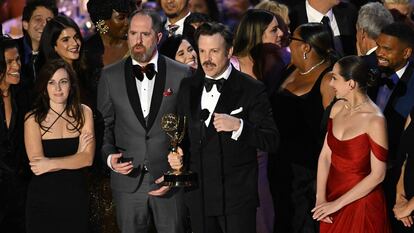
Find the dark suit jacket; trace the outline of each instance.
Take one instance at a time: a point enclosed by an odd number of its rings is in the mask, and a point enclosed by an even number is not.
[[[342,45],[344,51],[344,55],[352,55],[356,54],[356,29],[355,27],[358,13],[356,9],[352,4],[342,2],[332,8],[340,33],[340,37]],[[296,28],[302,24],[308,23],[305,1],[302,2],[291,9],[289,16],[291,21],[290,26],[292,34]]]
[[[135,169],[127,176],[115,172],[111,172],[111,187],[117,191],[126,192],[134,192],[138,187],[142,169],[144,164],[148,167],[152,180],[159,178],[170,169],[167,158],[170,139],[161,128],[161,119],[164,114],[169,113],[174,113],[176,110],[176,99],[180,83],[183,78],[191,75],[189,67],[165,57],[159,54],[158,63],[158,73],[155,78],[154,88],[151,101],[150,112],[146,121],[143,116],[136,84],[135,78],[132,73],[132,62],[130,57],[119,62],[104,68],[102,74],[98,87],[98,109],[102,114],[105,124],[104,140],[102,150],[105,163],[110,154],[122,151],[123,157],[132,160]]]
[[[389,159],[391,163],[392,163],[399,158],[396,158],[397,150],[402,132],[403,132],[406,119],[409,114],[411,109],[414,105],[414,62],[410,62],[408,66],[403,75],[395,86],[393,91],[384,110],[384,115],[387,121],[388,134],[389,150]],[[369,88],[368,91],[371,99],[375,102],[378,94],[379,86],[374,86],[376,87]]]
[[[225,214],[237,213],[241,210],[251,209],[255,210],[258,203],[257,184],[257,148],[266,151],[275,151],[278,144],[278,132],[272,117],[271,107],[267,96],[265,87],[258,81],[240,72],[233,68],[228,80],[224,83],[221,94],[214,112],[229,114],[233,111],[242,107],[242,111],[234,116],[244,120],[244,126],[238,141],[231,139],[232,132],[217,133],[211,122],[208,128],[200,120],[201,105],[204,77],[200,74],[184,80],[180,86],[178,112],[188,118],[188,134],[190,154],[187,165],[189,169],[199,174],[203,172],[203,178],[206,213],[209,216],[223,215],[223,202],[225,202]],[[199,186],[186,192],[186,200],[192,214],[201,214],[201,190]],[[222,183],[222,167],[224,171],[224,191]],[[226,195],[223,201],[223,191]],[[222,147],[222,158],[220,145]],[[201,158],[203,165],[201,169]]]

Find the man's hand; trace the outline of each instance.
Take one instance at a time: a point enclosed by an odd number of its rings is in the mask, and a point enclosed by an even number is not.
[[[170,187],[168,186],[163,186],[159,188],[160,189],[154,190],[149,192],[148,194],[154,196],[161,196],[167,193],[170,189]],[[159,184],[163,182],[164,180],[164,176],[163,176],[159,178],[154,182],[157,184]]]
[[[179,147],[177,147],[177,152],[170,152],[168,155],[168,161],[172,169],[178,171],[182,169],[183,165],[183,152],[181,148]]]
[[[110,162],[113,169],[114,170],[118,173],[126,175],[130,173],[133,169],[133,166],[131,161],[121,163],[120,160],[120,159],[122,156],[121,152],[116,154],[111,154],[111,158]]]
[[[240,125],[240,119],[229,115],[227,114],[214,113],[214,119],[213,124],[217,132],[229,132],[236,131],[239,129]]]

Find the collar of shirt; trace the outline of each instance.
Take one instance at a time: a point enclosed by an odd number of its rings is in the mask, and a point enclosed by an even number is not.
[[[158,51],[156,51],[154,56],[152,58],[148,63],[148,64],[152,63],[154,64],[154,68],[157,73],[158,73],[158,58],[159,56]],[[131,57],[132,59],[132,65],[138,65],[142,67],[143,65],[137,61],[135,60]]]
[[[165,27],[168,31],[168,25],[175,24],[173,25],[178,25],[179,27],[176,32],[176,34],[181,34],[183,33],[184,23],[185,19],[192,13],[190,12],[188,12],[188,14],[186,16],[174,23],[171,23],[168,17],[167,20],[167,24],[166,22]]]
[[[319,23],[321,22],[323,17],[326,16],[330,19],[330,25],[334,34],[334,36],[338,36],[340,35],[339,31],[334,14],[331,8],[325,15],[320,12],[311,6],[308,0],[305,1],[305,2],[307,18],[308,18],[308,22],[315,22]]]
[[[226,80],[228,79],[231,73],[232,70],[232,66],[229,62],[227,69],[219,76],[217,77],[219,78],[214,78],[207,75],[205,75],[206,78],[213,79],[217,79],[224,78]]]
[[[377,51],[375,50],[379,47],[377,46],[374,47],[370,49],[366,52],[366,55],[369,55],[375,51]]]
[[[399,70],[395,72],[398,76],[400,78],[401,78],[409,64],[409,62],[407,62],[406,65]]]

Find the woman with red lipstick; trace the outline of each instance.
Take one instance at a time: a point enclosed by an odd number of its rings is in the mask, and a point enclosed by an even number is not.
[[[27,114],[24,127],[24,138],[27,154],[30,161],[30,167],[35,176],[31,179],[28,190],[26,209],[26,227],[28,233],[72,233],[76,232],[83,233],[89,232],[89,199],[84,168],[92,165],[95,147],[93,120],[92,112],[90,108],[80,102],[79,90],[75,73],[69,64],[60,59],[48,61],[40,71],[37,86],[38,97],[35,101],[33,110]]]
[[[17,233],[21,233],[25,232],[24,223],[24,214],[28,172],[25,154],[23,145],[23,119],[27,109],[28,101],[26,93],[20,84],[20,78],[21,65],[18,50],[18,45],[16,41],[7,36],[0,36],[0,138],[0,229],[11,230]]]

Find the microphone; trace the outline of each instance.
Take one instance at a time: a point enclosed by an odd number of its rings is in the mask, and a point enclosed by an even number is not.
[[[203,121],[207,120],[210,114],[209,110],[207,109],[202,109],[200,113],[200,121],[205,122]]]

